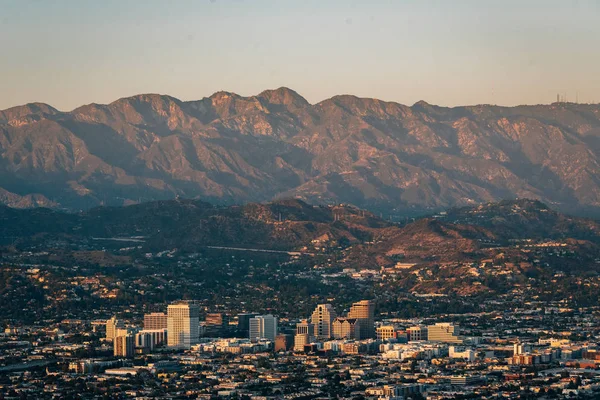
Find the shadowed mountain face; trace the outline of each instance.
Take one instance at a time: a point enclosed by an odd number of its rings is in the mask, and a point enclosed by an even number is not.
[[[600,223],[594,220],[567,216],[551,210],[545,204],[532,200],[506,201],[450,210],[444,215],[420,218],[404,225],[390,223],[369,212],[347,205],[313,206],[296,199],[285,199],[272,202],[220,207],[196,200],[173,200],[152,202],[124,207],[100,207],[78,213],[66,213],[45,208],[21,210],[0,205],[0,246],[11,244],[20,248],[52,248],[59,243],[83,243],[88,246],[99,238],[142,238],[139,244],[146,251],[159,251],[175,249],[185,252],[197,252],[209,246],[219,246],[265,250],[321,252],[318,248],[323,248],[327,257],[336,257],[337,261],[355,267],[392,266],[399,260],[414,263],[473,261],[502,255],[520,259],[530,257],[518,245],[538,244],[554,240],[565,244],[561,249],[578,255],[572,260],[559,260],[564,267],[599,270],[596,259],[600,253]]]
[[[418,212],[517,197],[535,198],[566,211],[600,209],[600,105],[566,104],[512,107],[480,106],[445,108],[419,102],[412,106],[342,95],[312,105],[291,89],[279,88],[249,98],[222,91],[198,101],[184,102],[168,96],[142,95],[121,99],[108,105],[88,104],[65,114],[45,104],[32,104],[0,111],[0,202],[17,207],[46,206],[73,209],[89,208],[101,204],[116,205],[181,196],[228,204],[296,196],[314,203],[344,202],[388,213]]]

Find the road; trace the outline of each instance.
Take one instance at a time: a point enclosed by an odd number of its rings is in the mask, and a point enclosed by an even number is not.
[[[217,246],[205,246],[206,248],[224,250],[242,251],[257,252],[271,253],[286,254],[292,256],[298,256],[302,255],[315,256],[315,253],[307,253],[290,251],[270,250],[266,249],[246,248],[231,247]]]

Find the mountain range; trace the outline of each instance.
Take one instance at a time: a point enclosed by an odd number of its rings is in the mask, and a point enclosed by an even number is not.
[[[64,113],[46,104],[35,103],[0,111],[0,203],[21,208],[40,206],[73,210],[87,209],[100,205],[123,205],[178,197],[195,198],[218,204],[261,202],[294,197],[316,204],[348,203],[388,215],[418,213],[508,199],[523,198],[539,199],[557,210],[590,214],[600,210],[600,105],[565,103],[511,107],[482,105],[447,108],[419,102],[412,106],[347,95],[336,96],[312,105],[292,89],[281,88],[246,97],[222,91],[197,101],[182,101],[167,95],[147,94],[124,98],[107,105],[89,104]]]

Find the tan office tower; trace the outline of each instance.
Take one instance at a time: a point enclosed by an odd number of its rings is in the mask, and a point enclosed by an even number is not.
[[[372,338],[375,336],[374,321],[375,303],[369,300],[363,300],[353,304],[348,314],[348,318],[356,318],[360,326],[360,336],[355,338],[358,339]]]
[[[152,330],[167,329],[167,315],[164,313],[153,313],[144,315],[144,330]]]
[[[360,323],[358,319],[354,318],[341,318],[337,317],[334,321],[332,325],[333,329],[333,337],[337,339],[356,339],[360,337]]]
[[[123,329],[124,327],[124,323],[116,318],[114,315],[111,319],[107,320],[106,325],[106,339],[113,340],[117,335],[119,329]]]
[[[305,345],[307,345],[312,342],[311,341],[311,337],[308,336],[308,334],[296,334],[294,337],[294,348],[293,348],[295,352],[303,352],[304,350]]]
[[[313,337],[315,334],[315,329],[314,325],[306,320],[301,320],[301,322],[296,325],[296,334],[306,334],[310,337]]]
[[[311,317],[311,321],[314,326],[315,330],[315,336],[319,339],[328,339],[333,335],[332,328],[332,324],[335,319],[337,315],[331,304],[319,304],[316,308]]]
[[[189,349],[193,345],[198,343],[199,337],[199,308],[197,304],[184,302],[169,305],[167,312],[167,343],[169,347]]]
[[[296,326],[296,334],[294,337],[294,345],[293,349],[297,352],[304,352],[304,346],[314,341],[315,337],[315,326],[307,320],[301,320]]]

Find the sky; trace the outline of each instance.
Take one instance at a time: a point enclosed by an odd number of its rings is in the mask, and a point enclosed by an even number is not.
[[[600,102],[600,0],[362,0],[141,0],[137,1],[109,0],[0,0],[0,109],[32,102],[44,102],[64,111],[89,103],[109,103],[119,98],[142,93],[168,94],[183,100],[197,100],[223,89],[246,96],[283,86],[294,89],[313,104],[340,93],[411,104],[421,100],[440,105],[495,104],[507,105],[551,103],[559,92],[571,101]]]

